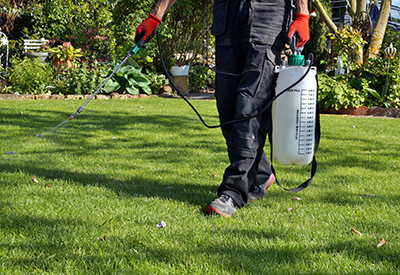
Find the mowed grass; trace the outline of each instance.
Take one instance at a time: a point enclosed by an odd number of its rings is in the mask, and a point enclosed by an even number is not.
[[[302,192],[295,194],[284,191],[275,184],[268,190],[266,199],[254,202],[239,210],[230,218],[203,215],[209,203],[214,199],[228,161],[224,140],[219,129],[206,129],[198,120],[193,111],[182,100],[153,98],[130,100],[92,101],[79,116],[58,128],[52,129],[64,121],[85,101],[0,101],[0,274],[400,274],[400,224],[400,174],[400,119],[327,116],[321,116],[322,139],[317,153],[318,171],[311,186]],[[308,178],[310,167],[275,165],[279,182],[286,187],[295,187]],[[219,123],[214,101],[194,101],[209,125]],[[156,227],[163,219],[167,226],[163,228]],[[377,248],[382,238],[388,243]],[[352,232],[351,227],[360,232],[362,236]]]

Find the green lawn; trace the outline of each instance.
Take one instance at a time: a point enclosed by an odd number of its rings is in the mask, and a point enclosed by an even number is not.
[[[92,101],[81,114],[61,127],[51,130],[72,115],[84,101],[0,101],[0,274],[400,274],[400,242],[398,237],[400,229],[400,175],[400,119],[321,116],[322,139],[317,155],[318,171],[313,183],[308,189],[296,194],[284,191],[275,184],[269,189],[266,199],[251,203],[230,218],[203,215],[207,205],[214,199],[225,168],[228,163],[225,144],[219,129],[210,130],[201,125],[194,113],[181,99],[148,98],[128,100]],[[295,187],[309,176],[310,167],[276,165],[278,178],[285,187]],[[194,101],[209,124],[217,124],[218,120],[214,101]],[[163,228],[155,227],[162,219],[168,225]],[[377,248],[382,237],[387,243]],[[355,234],[351,227],[361,232],[362,236]],[[291,200],[298,196],[302,200]]]

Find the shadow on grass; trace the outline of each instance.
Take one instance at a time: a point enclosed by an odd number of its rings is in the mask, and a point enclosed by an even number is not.
[[[95,173],[74,172],[48,167],[49,168],[39,167],[32,163],[26,163],[20,166],[4,163],[0,165],[3,172],[16,173],[22,172],[28,175],[34,175],[38,178],[43,178],[42,184],[44,185],[49,180],[69,181],[73,184],[97,186],[101,186],[112,190],[118,194],[123,193],[133,197],[141,196],[150,197],[155,197],[172,199],[197,205],[204,207],[206,203],[213,199],[216,195],[217,186],[211,187],[190,183],[190,180],[182,179],[178,182],[168,179],[169,175],[173,175],[175,171],[163,170],[158,172],[163,175],[164,179],[156,180],[151,176],[147,177],[143,176],[133,176],[128,180],[121,180]],[[3,182],[3,185],[7,185],[7,182]]]
[[[37,134],[45,132],[58,124],[53,122],[55,117],[66,118],[72,113],[44,109],[38,114],[37,107],[25,107],[23,114],[15,113],[15,109],[5,108],[0,112],[4,114],[1,119],[3,125],[10,129],[8,135],[14,138],[26,135],[28,140],[20,145],[28,149],[18,148],[12,149],[21,157],[19,162],[0,161],[0,167],[1,171],[13,173],[22,171],[24,173],[47,179],[58,180],[69,180],[75,184],[103,186],[117,192],[123,192],[129,195],[138,195],[153,197],[171,198],[182,201],[195,202],[201,204],[212,199],[208,190],[210,188],[191,183],[188,179],[180,179],[179,183],[166,180],[170,176],[175,179],[174,170],[161,170],[157,172],[163,175],[163,180],[154,180],[152,176],[135,175],[135,162],[152,161],[164,161],[177,166],[187,163],[187,153],[196,156],[195,150],[203,150],[212,154],[226,151],[224,143],[214,143],[207,135],[207,131],[217,131],[220,135],[220,130],[208,130],[200,123],[193,112],[193,116],[163,113],[150,114],[136,106],[138,115],[131,111],[123,111],[101,112],[88,109],[69,122],[66,127],[44,135],[43,138],[48,140],[57,146],[50,148],[36,147],[35,143],[40,142],[40,138],[34,138]],[[130,159],[129,163],[125,164],[124,170],[132,168],[132,177],[128,180],[123,180],[105,177],[99,180],[100,174],[81,171],[86,168],[74,169],[68,167],[64,170],[56,163],[52,165],[56,160],[54,155],[61,154],[71,156],[71,163],[77,158],[91,154],[95,159],[94,163],[88,163],[87,166],[108,161],[98,152],[106,151],[109,157],[114,149],[124,157]],[[109,165],[118,168],[118,158],[110,160]],[[204,119],[216,120],[215,116],[205,114]],[[164,189],[174,185],[174,192]],[[12,138],[7,142],[5,137],[3,144],[12,142]],[[170,140],[163,140],[163,135],[167,136]],[[111,140],[115,135],[117,140]],[[128,148],[124,153],[123,147]],[[140,157],[135,156],[140,153]],[[198,137],[204,135],[204,138]]]

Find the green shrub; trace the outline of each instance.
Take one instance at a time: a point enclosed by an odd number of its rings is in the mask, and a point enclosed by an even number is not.
[[[319,106],[322,110],[326,110],[330,107],[336,110],[343,108],[353,107],[357,108],[362,105],[365,100],[364,94],[353,88],[349,83],[345,81],[345,76],[343,75],[332,77],[322,73],[323,74],[318,74],[318,98]]]
[[[400,105],[400,72],[395,68],[398,68],[400,64],[398,56],[390,61],[388,59],[381,57],[377,57],[373,59],[369,59],[367,64],[365,64],[360,74],[353,75],[351,79],[349,80],[355,89],[365,88],[365,83],[367,83],[369,88],[376,92],[367,96],[366,106],[396,107]],[[386,85],[386,91],[384,90]]]
[[[392,42],[397,51],[400,49],[399,34],[388,28],[385,34],[385,37],[380,52],[373,58],[368,59],[366,63],[361,66],[354,63],[350,63],[348,83],[343,76],[339,76],[329,77],[323,73],[318,75],[320,87],[319,104],[324,110],[330,106],[336,108],[357,107],[361,104],[368,107],[379,106],[387,108],[392,107],[400,107],[400,73],[397,69],[400,65],[399,53],[390,59],[386,57],[384,51]],[[346,70],[348,66],[348,58],[347,54],[357,47],[357,44],[361,44],[359,36],[352,34],[346,30],[342,30],[340,34],[343,44],[335,44],[335,50],[340,54]]]
[[[191,66],[189,72],[190,90],[193,91],[198,91],[203,89],[210,84],[215,77],[215,72],[210,69],[209,67],[205,66]]]
[[[105,76],[108,70],[107,66],[100,63],[95,67],[90,67],[87,62],[83,62],[73,67],[64,69],[58,76],[55,93],[66,94],[74,94],[78,95],[87,94],[92,94],[101,84],[105,80]]]
[[[23,94],[46,94],[50,93],[50,89],[53,85],[54,87],[55,77],[54,69],[46,64],[40,62],[36,59],[30,59],[26,57],[21,61],[17,62],[12,69],[9,70],[9,79],[11,86],[9,91],[16,92]]]
[[[386,103],[390,104],[391,106],[396,108],[400,108],[400,73],[398,69],[397,70],[398,66],[393,68],[391,72],[391,76],[388,87],[388,91],[386,95]]]
[[[153,94],[157,94],[160,90],[162,88],[170,82],[166,79],[165,75],[161,74],[152,73],[148,73],[147,76],[150,82],[150,87]]]

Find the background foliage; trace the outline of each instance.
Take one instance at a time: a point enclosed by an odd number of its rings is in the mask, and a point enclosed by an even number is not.
[[[84,55],[81,61],[88,61],[88,69],[100,67],[99,63],[106,63],[111,60],[122,60],[134,44],[134,35],[136,27],[145,19],[152,10],[157,1],[136,1],[130,0],[110,1],[98,0],[92,1],[70,0],[66,1],[60,0],[33,0],[28,3],[21,4],[18,10],[20,15],[14,22],[14,39],[19,41],[18,57],[22,60],[22,39],[34,39],[45,38],[50,40],[47,46],[55,47],[69,41],[74,48],[80,48]],[[211,36],[208,34],[212,19],[210,3],[190,0],[183,0],[178,2],[164,18],[158,29],[160,33],[162,47],[167,67],[178,62],[182,63],[199,64],[206,63],[202,56],[207,55],[212,42]],[[144,73],[152,80],[150,86],[158,90],[160,85],[167,82],[157,75],[164,73],[161,65],[155,38],[147,46],[132,57],[142,68]],[[58,82],[57,91],[64,90],[60,93],[70,93],[72,89],[65,87],[75,87],[78,94],[82,92],[79,87],[88,87],[94,85],[78,84],[75,80],[77,75],[82,75],[86,65],[78,68],[68,70],[71,75],[67,77],[64,72],[62,79]],[[90,73],[91,77],[85,77],[82,83],[94,76]],[[204,81],[208,75],[199,75]],[[183,54],[192,53],[188,56]],[[131,73],[135,74],[135,69]]]
[[[391,60],[385,57],[384,50],[392,43],[398,51],[400,46],[399,41],[399,34],[395,32],[391,29],[387,28],[384,41],[381,49],[379,53],[375,58],[369,58],[365,64],[359,64],[347,62],[347,55],[356,45],[350,48],[343,44],[337,43],[337,53],[340,54],[344,64],[344,68],[349,72],[345,78],[343,75],[335,76],[322,74],[320,73],[318,77],[319,81],[319,104],[324,111],[329,107],[331,107],[337,110],[341,108],[365,106],[370,107],[379,106],[400,108],[400,74],[397,69],[400,65],[400,60],[398,52]],[[351,37],[353,33],[347,32],[343,36],[349,41],[359,41],[357,45],[362,46],[359,37]],[[385,92],[385,85],[387,89]]]
[[[326,59],[328,54],[328,50],[327,46],[329,37],[328,38],[329,30],[323,22],[321,17],[318,12],[315,17],[310,17],[309,23],[310,31],[310,40],[305,44],[303,54],[307,55],[312,52],[314,56],[314,62],[315,66],[317,66],[319,70],[323,70],[323,65],[320,65],[322,59]],[[322,3],[326,10],[330,14],[331,12],[330,1],[323,0]],[[310,5],[310,12],[314,11],[313,7]]]
[[[61,44],[66,41],[71,42],[75,48],[81,48],[86,54],[88,58],[91,57],[94,59],[105,58],[113,55],[114,51],[112,12],[113,5],[109,2],[101,0],[90,1],[72,0],[54,0],[50,1],[46,0],[32,0],[23,11],[22,18],[25,23],[23,29],[24,38],[31,38],[38,39],[43,37],[52,40]]]
[[[104,81],[104,77],[108,70],[108,66],[104,64],[100,63],[95,67],[90,67],[87,62],[82,62],[72,67],[64,69],[60,74],[56,82],[56,88],[53,93],[64,94],[74,94],[81,95],[90,93],[90,94],[94,92],[100,84]]]
[[[45,94],[51,92],[49,87],[54,85],[54,72],[52,68],[40,62],[36,59],[32,60],[28,58],[24,58],[23,60],[15,64],[13,70],[10,70],[9,76],[9,80],[12,85],[10,89],[14,94],[16,92],[22,94]]]
[[[91,90],[105,74],[95,73],[94,69],[114,66],[110,60],[122,60],[134,44],[134,35],[136,27],[147,17],[154,7],[156,0],[139,1],[135,0],[96,0],[88,2],[81,0],[33,0],[29,1],[19,0],[0,0],[4,8],[0,20],[8,18],[8,28],[13,29],[9,36],[13,63],[20,64],[22,60],[22,39],[31,38],[45,38],[50,39],[49,45],[54,47],[68,41],[76,48],[81,48],[84,56],[81,60],[86,63],[68,71],[71,75],[56,76],[56,91],[63,93],[82,93],[86,89]],[[392,42],[399,49],[399,34],[387,29],[381,52],[376,59],[370,59],[362,67],[345,63],[350,60],[343,57],[348,74],[344,80],[341,76],[333,77],[329,74],[320,77],[320,94],[319,101],[321,106],[339,108],[356,107],[360,104],[370,106],[398,107],[400,103],[400,77],[397,69],[400,59],[396,56],[389,64],[382,52]],[[161,45],[167,68],[174,64],[185,63],[194,66],[190,73],[192,90],[197,90],[212,82],[214,72],[202,66],[209,64],[205,57],[212,55],[213,39],[209,32],[212,20],[212,1],[179,0],[165,16],[158,28]],[[325,72],[329,57],[335,56],[334,52],[329,54],[327,50],[328,29],[317,12],[315,17],[310,17],[310,28],[311,40],[306,44],[303,54],[313,53],[315,58],[314,65],[318,67],[319,75]],[[158,53],[156,39],[153,39],[147,46],[132,57],[142,69],[141,74],[145,75],[150,82],[153,92],[157,92],[162,84],[166,83]],[[357,34],[349,33],[346,38],[356,42],[360,40]],[[17,77],[14,72],[14,80],[19,79],[26,82],[27,73]],[[326,11],[330,13],[330,1],[322,1]],[[336,44],[336,50],[341,54],[341,47]],[[310,4],[310,12],[315,10]]]

